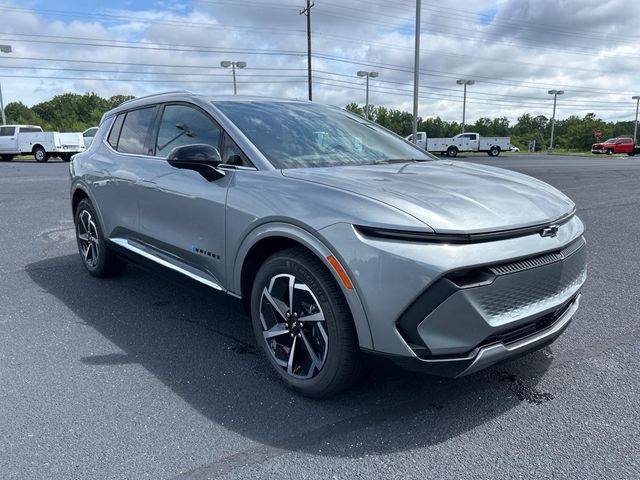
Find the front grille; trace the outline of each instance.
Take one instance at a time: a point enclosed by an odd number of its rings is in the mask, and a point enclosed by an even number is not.
[[[491,286],[484,288],[473,289],[469,293],[475,304],[483,313],[489,324],[496,326],[533,314],[555,303],[563,301],[585,281],[586,275],[586,252],[585,243],[582,239],[577,245],[571,245],[559,252],[548,256],[536,257],[542,265],[536,268],[530,267],[527,261],[515,262],[509,274],[500,274]],[[555,255],[559,256],[558,260],[550,261]],[[518,274],[511,274],[516,270]]]
[[[560,251],[529,258],[522,260],[494,266],[491,267],[492,272],[497,275],[504,275],[523,271],[536,268],[566,259],[568,257],[580,249],[585,243],[585,239],[581,238],[579,240],[567,246]]]

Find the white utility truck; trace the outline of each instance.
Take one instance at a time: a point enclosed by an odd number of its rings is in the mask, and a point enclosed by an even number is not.
[[[58,157],[65,161],[69,161],[72,155],[86,150],[82,133],[43,132],[42,127],[31,125],[7,125],[0,127],[0,159],[4,161],[11,161],[15,156],[28,154],[32,154],[37,162],[47,162],[50,157]]]
[[[491,156],[498,156],[501,151],[508,151],[510,147],[510,137],[482,137],[477,133],[463,133],[450,138],[428,138],[425,132],[418,132],[416,144],[429,152],[436,153],[445,154],[450,157],[454,157],[460,152],[485,152]],[[408,135],[405,140],[412,141],[412,135]]]

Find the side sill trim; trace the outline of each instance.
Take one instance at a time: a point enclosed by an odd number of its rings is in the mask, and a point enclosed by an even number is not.
[[[109,240],[119,246],[169,269],[173,270],[201,283],[220,291],[225,291],[222,287],[216,283],[202,277],[198,275],[180,267],[157,256],[132,244],[127,239],[121,238],[110,238]]]

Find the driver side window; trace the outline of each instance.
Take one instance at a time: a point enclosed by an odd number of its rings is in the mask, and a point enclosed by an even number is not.
[[[155,149],[155,156],[167,157],[173,149],[180,146],[196,144],[206,144],[214,147],[220,149],[221,130],[207,115],[195,108],[185,105],[167,105],[164,109],[157,137]]]

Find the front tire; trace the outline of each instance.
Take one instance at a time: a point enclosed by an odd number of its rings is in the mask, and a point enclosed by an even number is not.
[[[613,154],[613,149],[607,149],[606,152],[607,155],[609,155]]]
[[[105,277],[114,276],[122,273],[127,264],[114,253],[106,244],[103,233],[96,214],[91,202],[87,199],[82,199],[76,209],[75,216],[76,236],[79,251],[83,264],[89,273],[96,277]]]
[[[0,161],[7,162],[9,162],[13,160],[14,156],[12,155],[4,155],[0,156]]]
[[[33,155],[36,162],[40,163],[44,163],[48,161],[49,159],[49,155],[45,150],[43,147],[38,146],[33,149]]]
[[[329,271],[314,255],[302,248],[293,248],[276,253],[264,262],[255,278],[251,295],[251,316],[256,340],[272,367],[289,387],[309,397],[322,398],[328,397],[348,387],[355,379],[360,368],[360,359],[355,328],[349,307],[337,283]]]

